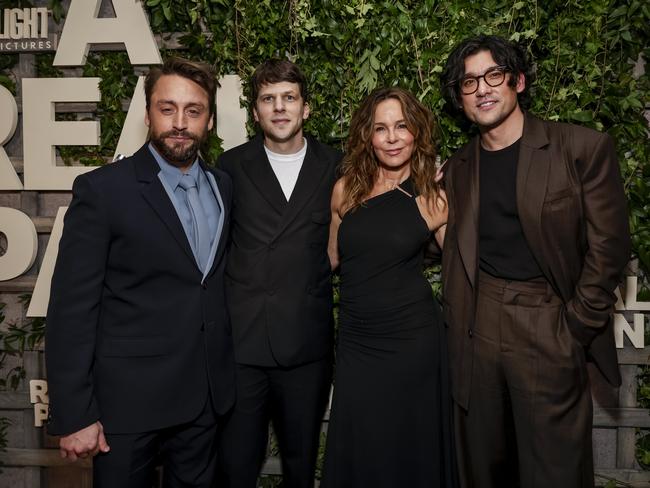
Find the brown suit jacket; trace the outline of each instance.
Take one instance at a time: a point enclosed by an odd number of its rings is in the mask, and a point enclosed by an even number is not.
[[[613,141],[608,135],[575,125],[543,121],[526,113],[517,170],[517,206],[525,237],[544,275],[565,305],[563,318],[573,335],[586,349],[587,353],[610,383],[616,386],[621,382],[614,340],[611,314],[615,300],[614,292],[630,253],[630,244],[627,207]],[[478,269],[479,174],[479,139],[478,135],[451,158],[447,164],[445,183],[449,204],[449,215],[442,260],[443,298],[446,324],[449,328],[449,341],[453,394],[456,401],[464,408],[468,408],[473,354],[472,328],[474,324]]]

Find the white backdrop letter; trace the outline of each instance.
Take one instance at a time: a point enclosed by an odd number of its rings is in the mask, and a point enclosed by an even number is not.
[[[0,85],[0,111],[3,115],[0,119],[0,190],[21,190],[23,186],[14,169],[5,151],[2,146],[8,142],[14,134],[17,124],[18,117],[16,101],[10,92],[4,87]]]
[[[26,272],[33,264],[38,250],[37,233],[34,225],[30,217],[24,213],[16,209],[5,207],[0,207],[0,232],[5,234],[7,241],[7,250],[4,255],[0,256],[0,281],[10,280],[19,276]]]
[[[23,114],[24,172],[25,188],[29,190],[71,190],[74,179],[77,175],[90,171],[94,167],[56,166],[55,145],[99,145],[100,127],[98,121],[55,121],[54,102],[100,102],[99,78],[25,78],[23,82]]]
[[[161,59],[157,45],[140,0],[111,0],[116,14],[114,18],[97,18],[103,0],[72,0],[69,9],[53,63],[54,66],[79,66],[85,64],[90,44],[117,43],[124,43],[131,63],[135,65],[152,64],[161,64]]]

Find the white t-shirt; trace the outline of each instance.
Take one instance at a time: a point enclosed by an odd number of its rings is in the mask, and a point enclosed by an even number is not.
[[[286,199],[289,200],[294,188],[307,151],[307,140],[303,137],[303,147],[297,153],[291,154],[279,154],[273,152],[264,146],[268,159],[275,174],[280,184]]]

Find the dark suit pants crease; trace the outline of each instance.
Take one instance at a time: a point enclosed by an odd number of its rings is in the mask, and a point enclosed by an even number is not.
[[[321,424],[328,397],[332,370],[331,359],[327,358],[295,367],[261,367],[238,364],[236,373],[237,397],[235,407],[226,418],[220,434],[220,459],[219,488],[255,488],[264,459],[267,445],[269,421],[271,419],[278,442],[282,462],[283,488],[310,488],[314,486],[315,465],[319,441]]]
[[[469,407],[467,411],[456,405],[455,425],[462,488],[492,488],[515,487],[530,488],[583,488],[594,487],[592,445],[592,403],[583,347],[573,338],[563,317],[563,303],[552,291],[545,281],[518,282],[499,279],[481,272],[479,281],[476,318],[472,336],[474,350]]]
[[[206,395],[206,404],[199,416],[191,422],[150,432],[127,434],[106,434],[107,441],[111,449],[108,453],[97,455],[93,461],[93,488],[150,488],[155,485],[155,468],[159,463],[163,466],[163,488],[209,488],[213,486],[216,469],[217,447],[217,419],[209,395]]]

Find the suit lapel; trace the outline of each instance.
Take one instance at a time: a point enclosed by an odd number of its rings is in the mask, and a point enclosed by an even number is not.
[[[205,272],[204,270],[203,280],[214,271],[214,263],[218,262],[225,248],[225,243],[226,239],[222,239],[224,227],[230,218],[228,214],[230,209],[225,206],[218,184],[218,178],[208,169],[204,167],[205,173],[209,181],[221,210],[217,227],[216,233],[210,253],[210,257]]]
[[[551,278],[551,272],[544,254],[543,244],[545,240],[541,230],[542,213],[551,163],[548,152],[545,148],[549,142],[544,126],[538,119],[526,114],[518,161],[516,187],[517,207],[521,224],[526,240],[542,271],[547,278]]]
[[[160,169],[153,156],[145,144],[134,156],[135,159],[134,164],[137,180],[141,182],[141,191],[144,198],[149,204],[191,261],[194,266],[196,266],[196,261],[188,240],[177,213],[162,183],[158,177]]]
[[[554,280],[545,255],[543,245],[545,240],[541,230],[541,218],[551,162],[545,148],[549,142],[544,126],[538,119],[526,114],[517,167],[516,195],[519,217],[526,240],[542,271],[549,280]],[[460,156],[454,172],[454,191],[459,251],[470,283],[474,286],[476,278],[478,254],[479,182],[479,139],[477,136]]]
[[[470,283],[474,288],[477,272],[478,246],[479,189],[478,179],[479,175],[479,138],[476,137],[461,156],[454,171],[454,195],[456,207],[458,246],[462,261]]]
[[[282,233],[290,223],[294,220],[309,201],[314,195],[318,186],[322,183],[322,179],[327,167],[326,161],[316,153],[314,141],[310,140],[307,144],[307,149],[303,163],[300,170],[299,175],[289,201],[284,210],[280,224],[275,233],[275,237]]]
[[[285,197],[279,182],[272,169],[263,146],[263,140],[262,136],[258,134],[254,139],[250,149],[242,162],[242,168],[252,183],[256,187],[259,192],[278,213],[282,213],[287,205],[287,201]]]

